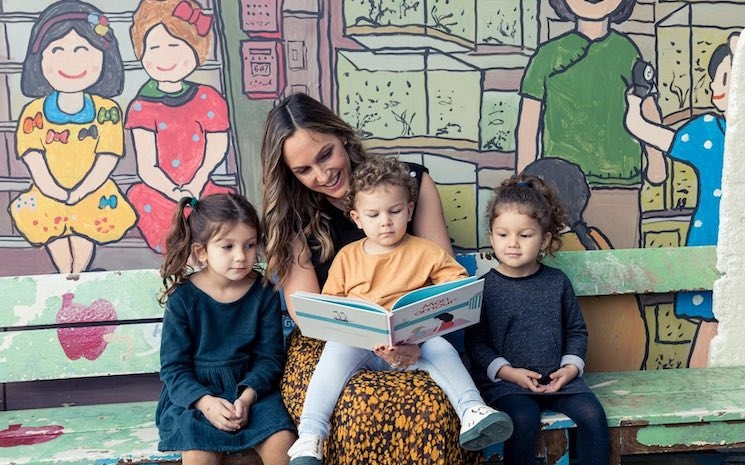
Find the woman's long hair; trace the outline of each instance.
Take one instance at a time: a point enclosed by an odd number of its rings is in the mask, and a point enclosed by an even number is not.
[[[304,247],[308,251],[308,238],[322,261],[330,260],[335,253],[330,233],[328,219],[320,212],[324,195],[313,191],[301,184],[285,163],[283,152],[284,143],[298,128],[337,136],[342,140],[351,162],[352,170],[368,157],[355,130],[323,104],[304,94],[293,94],[280,102],[268,115],[262,143],[261,156],[263,172],[263,225],[267,257],[266,278],[276,279],[278,287],[283,284],[295,257],[292,250],[292,242],[300,236]]]

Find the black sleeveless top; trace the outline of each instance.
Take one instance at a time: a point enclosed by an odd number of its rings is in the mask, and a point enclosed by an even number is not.
[[[324,197],[321,207],[323,213],[329,218],[330,230],[331,236],[335,251],[339,251],[344,246],[350,243],[365,237],[364,231],[358,228],[355,224],[344,212],[333,205]],[[307,237],[308,244],[311,248],[311,261],[314,267],[320,288],[325,284],[333,257],[325,262],[320,262],[320,251],[312,248],[319,243],[312,237]],[[412,176],[416,178],[418,188],[420,187],[423,174],[428,171],[424,166],[412,163],[406,163],[410,170]],[[413,235],[413,222],[409,222],[407,226],[407,232]],[[416,202],[414,208],[414,215],[416,211]]]

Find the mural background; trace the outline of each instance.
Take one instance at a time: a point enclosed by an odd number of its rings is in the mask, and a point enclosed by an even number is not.
[[[292,92],[305,92],[323,101],[361,131],[371,152],[425,164],[439,187],[453,244],[458,252],[489,252],[483,210],[494,186],[516,171],[516,130],[520,108],[519,91],[525,68],[540,45],[569,31],[575,25],[559,19],[546,0],[426,0],[415,2],[404,0],[202,0],[205,12],[214,16],[211,54],[188,79],[217,88],[228,102],[231,129],[227,157],[210,176],[217,185],[236,186],[257,204],[261,193],[259,149],[264,117],[277,99]],[[745,6],[742,2],[638,0],[629,19],[611,27],[633,41],[643,58],[657,69],[659,102],[663,123],[675,128],[702,112],[713,111],[706,66],[713,49],[744,24]],[[0,5],[0,261],[0,276],[53,273],[54,269],[44,249],[30,246],[18,233],[8,213],[7,204],[30,184],[28,171],[15,152],[15,133],[20,112],[29,99],[20,93],[20,77],[30,30],[40,11],[53,2],[38,0],[1,0]],[[652,295],[619,303],[612,298],[584,298],[581,305],[591,327],[591,345],[612,339],[624,349],[594,362],[593,369],[651,369],[688,366],[701,320],[676,317],[673,295]],[[696,170],[690,165],[666,158],[668,176],[662,184],[641,183],[639,201],[640,220],[637,226],[641,247],[683,247],[698,199]],[[124,91],[115,100],[124,110],[148,77],[133,52],[128,32],[138,0],[90,1],[107,14],[119,40],[125,71]],[[149,249],[135,228],[120,241],[98,247],[90,269],[133,269],[158,267],[160,256]],[[123,191],[139,180],[130,131],[125,131],[125,154],[112,176]],[[612,237],[625,239],[626,217],[609,215],[596,227],[605,240],[600,248],[614,247]],[[607,306],[623,307],[612,323]]]

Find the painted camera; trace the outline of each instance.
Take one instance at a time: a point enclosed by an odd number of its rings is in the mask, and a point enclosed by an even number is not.
[[[634,63],[632,70],[632,85],[634,94],[642,98],[646,97],[653,94],[657,94],[657,88],[655,83],[656,77],[655,70],[651,63],[650,63],[640,59]]]

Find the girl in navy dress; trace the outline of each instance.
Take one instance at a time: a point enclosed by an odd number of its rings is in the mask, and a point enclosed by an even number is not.
[[[487,208],[490,242],[499,264],[485,275],[481,323],[466,329],[466,351],[471,363],[473,378],[489,405],[510,415],[514,426],[514,433],[504,444],[504,465],[534,464],[536,436],[540,428],[540,410],[551,410],[564,413],[577,424],[577,452],[579,465],[607,465],[609,461],[609,437],[607,421],[603,408],[582,378],[589,335],[572,286],[563,271],[541,264],[542,257],[559,249],[560,242],[559,233],[565,225],[565,213],[554,190],[537,176],[519,175],[506,180],[496,191]]]
[[[167,239],[167,251],[161,271],[165,287],[161,302],[166,304],[161,345],[161,378],[164,383],[156,414],[156,423],[160,436],[159,449],[182,451],[183,464],[219,464],[223,455],[254,448],[265,465],[287,464],[287,451],[295,438],[294,427],[280,396],[278,386],[284,364],[284,354],[279,295],[270,287],[262,286],[262,276],[255,268],[261,234],[259,218],[253,206],[242,196],[235,194],[216,194],[199,199],[181,198],[174,216],[174,226]],[[191,262],[199,263],[198,271],[191,272]]]

